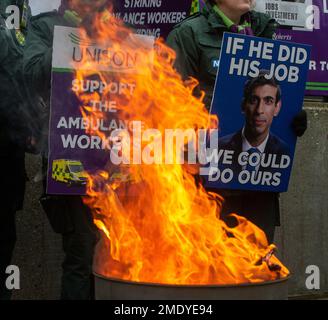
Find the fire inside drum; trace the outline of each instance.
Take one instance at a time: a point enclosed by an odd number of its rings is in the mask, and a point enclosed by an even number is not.
[[[81,32],[80,37],[96,43],[102,48],[126,52],[135,57],[130,72],[114,72],[110,67],[105,73],[93,59],[85,59],[79,63],[75,76],[81,83],[90,79],[98,79],[99,83],[107,84],[116,82],[133,84],[134,90],[127,90],[114,96],[109,87],[103,92],[88,92],[81,86],[76,93],[81,103],[80,110],[84,120],[89,124],[104,120],[110,121],[113,117],[112,113],[94,108],[94,101],[104,105],[109,101],[116,101],[118,119],[134,125],[118,138],[120,147],[116,155],[122,160],[119,172],[112,162],[110,147],[108,164],[98,172],[90,174],[84,203],[91,208],[96,226],[101,230],[105,246],[104,251],[96,254],[97,273],[108,278],[97,277],[97,297],[115,299],[189,299],[252,298],[251,291],[257,294],[256,298],[286,298],[286,281],[274,281],[285,278],[290,272],[274,255],[275,246],[267,242],[264,232],[243,217],[234,215],[239,224],[232,229],[219,219],[222,199],[219,195],[207,192],[203,186],[194,180],[199,170],[192,160],[183,165],[185,146],[187,142],[196,148],[199,129],[218,128],[218,118],[209,114],[202,101],[202,97],[194,97],[193,92],[197,85],[195,81],[186,84],[174,68],[173,62],[176,54],[161,41],[147,45],[145,40],[132,35],[131,30],[127,30],[122,21],[111,21],[111,29],[104,16],[95,20],[93,40],[87,38],[87,32]],[[86,127],[86,133],[104,141],[109,141],[109,132],[98,126]],[[166,144],[167,129],[171,132],[192,131],[192,137],[182,136],[181,145],[174,141]],[[157,147],[142,137],[147,129],[155,133],[153,140],[158,141]],[[108,56],[99,62],[102,67],[109,64]],[[142,283],[168,283],[172,285],[147,285]],[[257,284],[230,286],[224,284],[247,283]],[[116,173],[129,178],[114,179]],[[117,282],[113,278],[132,282]],[[144,161],[139,160],[142,154],[146,155]],[[219,281],[222,286],[211,286]],[[280,285],[283,293],[278,295]],[[138,127],[142,132],[136,135]],[[271,284],[274,288],[269,295]],[[244,297],[240,292],[246,292]]]
[[[139,283],[108,278],[95,274],[95,292],[97,300],[286,300],[288,297],[288,281],[289,277],[273,281],[269,281],[258,283],[253,283],[234,285],[215,285],[193,286],[184,286],[170,285]]]

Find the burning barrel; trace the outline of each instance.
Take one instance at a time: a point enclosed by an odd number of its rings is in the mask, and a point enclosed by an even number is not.
[[[95,291],[97,300],[286,300],[288,295],[288,281],[289,277],[277,280],[258,283],[250,283],[234,285],[169,285],[146,283],[139,283],[108,278],[95,273]]]

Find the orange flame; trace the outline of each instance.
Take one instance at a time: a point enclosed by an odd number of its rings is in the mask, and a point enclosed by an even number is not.
[[[165,164],[165,161],[138,165],[121,165],[119,175],[113,172],[113,165],[90,177],[85,201],[93,211],[95,223],[104,236],[98,246],[95,262],[95,271],[105,276],[127,280],[143,282],[187,285],[192,284],[232,284],[273,280],[287,276],[289,272],[275,256],[271,256],[275,246],[268,244],[264,232],[244,218],[234,215],[238,222],[236,227],[230,228],[219,218],[222,200],[219,195],[207,192],[195,179],[194,172],[195,166],[177,164],[177,157],[173,148],[162,147],[163,154],[157,154],[157,157],[169,156],[175,160],[173,164]],[[79,92],[79,97],[82,102],[81,110],[84,117],[90,121],[98,119],[107,119],[114,114],[94,110],[90,105],[91,100],[107,101],[115,100],[117,109],[116,116],[126,121],[139,120],[143,125],[142,131],[152,127],[164,136],[166,129],[208,128],[210,123],[218,123],[217,118],[209,115],[200,98],[193,97],[193,90],[198,82],[192,80],[187,86],[173,67],[175,53],[164,45],[161,40],[156,41],[155,49],[145,49],[143,39],[131,37],[132,32],[119,21],[106,15],[106,19],[99,15],[95,21],[93,39],[102,46],[109,42],[111,47],[103,62],[107,64],[111,62],[110,52],[114,50],[130,53],[137,57],[133,72],[108,73],[103,71],[94,71],[99,69],[99,63],[86,58],[83,62],[85,68],[92,71],[77,71],[76,78],[82,80],[96,76],[105,83],[120,83],[133,85],[133,90],[128,86],[124,86],[123,92],[115,94],[107,87],[102,94]],[[154,155],[154,149],[148,145],[155,140],[155,136],[149,138],[148,144],[136,138],[131,144],[141,144],[140,149],[150,157]],[[108,134],[96,129],[88,129],[88,133],[97,134],[103,139],[108,139]],[[125,153],[124,157],[133,158],[132,153]],[[114,177],[129,177],[122,180]]]

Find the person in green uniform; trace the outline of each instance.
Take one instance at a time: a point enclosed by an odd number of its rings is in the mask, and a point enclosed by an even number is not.
[[[11,291],[7,290],[5,283],[7,278],[6,269],[10,264],[16,241],[16,229],[15,220],[16,212],[22,209],[25,190],[26,175],[25,170],[25,149],[29,134],[24,101],[24,89],[22,76],[23,54],[28,16],[28,1],[9,1],[1,1],[0,12],[0,95],[0,157],[1,179],[0,201],[1,205],[0,216],[0,300],[6,300],[11,298]],[[7,13],[7,7],[11,5],[17,5],[20,10],[19,29],[14,29],[7,26],[6,21],[11,12]]]
[[[209,110],[211,104],[217,71],[223,35],[224,32],[231,32],[267,38],[271,38],[278,26],[277,22],[265,14],[253,11],[254,0],[206,0],[204,10],[189,17],[174,27],[167,39],[167,44],[176,51],[175,67],[185,81],[192,77],[198,80],[199,84],[195,91],[195,96],[200,95],[200,90],[205,92],[204,104]],[[273,242],[275,226],[280,224],[279,199],[279,193],[267,192],[232,190],[211,190],[224,196],[224,200],[221,217],[229,223],[227,215],[234,212],[244,216],[257,225],[265,232],[269,242]],[[297,136],[303,135],[307,126],[307,118],[304,110],[293,121],[292,126]]]
[[[52,196],[44,194],[41,200],[43,207],[54,230],[62,235],[65,256],[62,268],[61,300],[87,300],[93,298],[93,283],[92,268],[94,248],[98,238],[97,229],[93,224],[91,211],[83,202],[81,196]],[[49,114],[50,101],[51,79],[52,53],[54,30],[55,25],[62,26],[77,27],[82,25],[87,27],[86,20],[92,18],[92,13],[102,10],[107,0],[63,0],[58,11],[48,12],[32,17],[24,55],[24,73],[27,81],[37,96],[44,102],[47,107],[46,113]],[[43,157],[44,187],[46,179],[48,148],[45,144],[42,151]]]

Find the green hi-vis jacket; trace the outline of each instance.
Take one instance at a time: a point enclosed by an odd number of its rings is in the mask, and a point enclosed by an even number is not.
[[[22,210],[25,189],[26,175],[25,170],[24,155],[27,137],[29,136],[29,131],[25,90],[23,82],[22,70],[23,66],[23,52],[25,40],[25,34],[26,30],[21,31],[13,29],[9,29],[6,23],[7,16],[5,12],[6,5],[11,3],[3,1],[0,7],[0,152],[1,182],[5,189],[1,194],[1,211]],[[0,223],[4,223],[1,219]]]
[[[56,11],[49,12],[40,14],[31,18],[24,53],[24,72],[25,80],[29,87],[29,91],[36,101],[35,104],[35,125],[37,132],[37,137],[41,148],[41,153],[46,155],[48,151],[49,118],[50,112],[51,80],[52,55],[53,47],[54,29],[56,25],[63,26],[73,27],[63,16]]]
[[[50,99],[51,77],[52,53],[54,30],[55,25],[73,27],[63,16],[56,11],[49,12],[40,14],[31,18],[28,36],[27,35],[26,44],[24,52],[24,73],[27,81],[33,90],[35,90],[36,94],[40,95],[49,107]]]
[[[209,109],[212,98],[220,52],[223,33],[229,31],[219,16],[211,9],[208,12],[198,13],[189,17],[174,27],[167,39],[167,44],[176,51],[177,57],[175,63],[175,67],[185,80],[190,77],[196,78],[200,82],[199,89],[205,91],[205,104]],[[273,34],[278,26],[276,22],[267,15],[253,11],[251,11],[251,25],[255,36],[268,38],[272,38]]]
[[[0,96],[0,155],[6,153],[11,148],[25,143],[26,129],[24,118],[24,112],[22,104],[24,101],[24,90],[22,73],[23,59],[23,54],[25,35],[18,30],[8,29],[3,13],[0,9]]]

